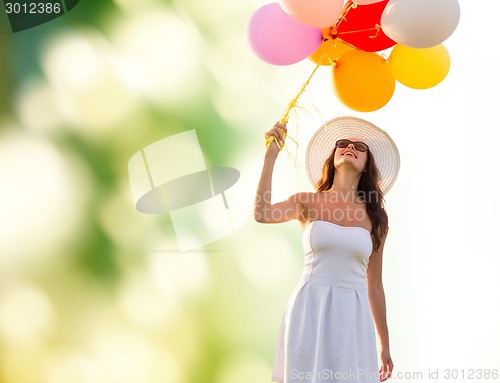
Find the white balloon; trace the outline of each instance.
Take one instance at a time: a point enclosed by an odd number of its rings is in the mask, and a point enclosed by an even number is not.
[[[381,27],[385,34],[393,40],[403,45],[414,48],[429,48],[440,44],[450,36],[454,31],[458,24],[460,16],[460,8],[457,0],[390,0],[383,12],[381,19]]]
[[[367,5],[383,1],[384,0],[354,0],[352,1],[358,5]]]

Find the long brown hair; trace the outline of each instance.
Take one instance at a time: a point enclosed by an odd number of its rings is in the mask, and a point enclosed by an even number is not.
[[[384,200],[382,192],[379,186],[379,172],[376,166],[374,158],[369,149],[367,152],[367,161],[358,185],[358,196],[362,198],[365,204],[368,215],[372,223],[371,235],[375,251],[378,253],[381,243],[381,238],[387,234],[388,230],[388,217],[384,207]],[[334,159],[336,146],[331,154],[327,159],[323,167],[322,175],[315,186],[317,192],[329,190],[333,184],[335,174]]]

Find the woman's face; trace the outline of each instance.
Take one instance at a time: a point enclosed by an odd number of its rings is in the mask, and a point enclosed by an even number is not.
[[[350,143],[347,147],[343,148],[336,147],[334,159],[334,167],[338,169],[343,166],[347,166],[355,170],[360,174],[365,168],[368,156],[368,151],[363,152],[356,149],[354,144]],[[353,142],[359,141],[364,142],[362,139],[356,138],[346,138]]]

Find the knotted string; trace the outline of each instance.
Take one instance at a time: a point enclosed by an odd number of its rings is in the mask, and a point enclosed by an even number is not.
[[[279,122],[280,123],[285,125],[288,121],[289,115],[291,111],[297,107],[298,100],[310,82],[312,78],[320,66],[325,56],[322,56],[315,67],[312,72],[307,79],[296,96],[291,100],[285,112]],[[275,141],[277,145],[281,151],[284,146],[284,140],[289,137],[296,145],[298,148],[298,142],[292,138],[287,136],[287,135],[283,129],[280,130],[284,138],[283,145],[279,143],[275,136],[266,136],[265,143],[266,149],[270,145],[272,141]]]

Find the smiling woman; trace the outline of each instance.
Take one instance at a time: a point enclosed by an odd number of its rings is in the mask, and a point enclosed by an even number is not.
[[[297,219],[303,228],[304,269],[300,279],[287,303],[277,343],[271,380],[282,383],[301,382],[315,382],[319,379],[340,379],[321,375],[325,371],[333,371],[343,379],[358,383],[383,381],[389,378],[394,367],[390,353],[384,289],[382,283],[382,253],[388,230],[388,221],[382,199],[395,181],[399,168],[399,152],[391,138],[382,130],[367,121],[355,118],[343,117],[326,122],[313,136],[307,148],[306,165],[310,180],[317,192],[295,194],[285,201],[271,204],[271,188],[274,163],[286,137],[286,126],[278,123],[266,133],[266,137],[274,137],[267,150],[255,201],[254,217],[260,223],[276,223]],[[377,355],[377,335],[379,344]]]

